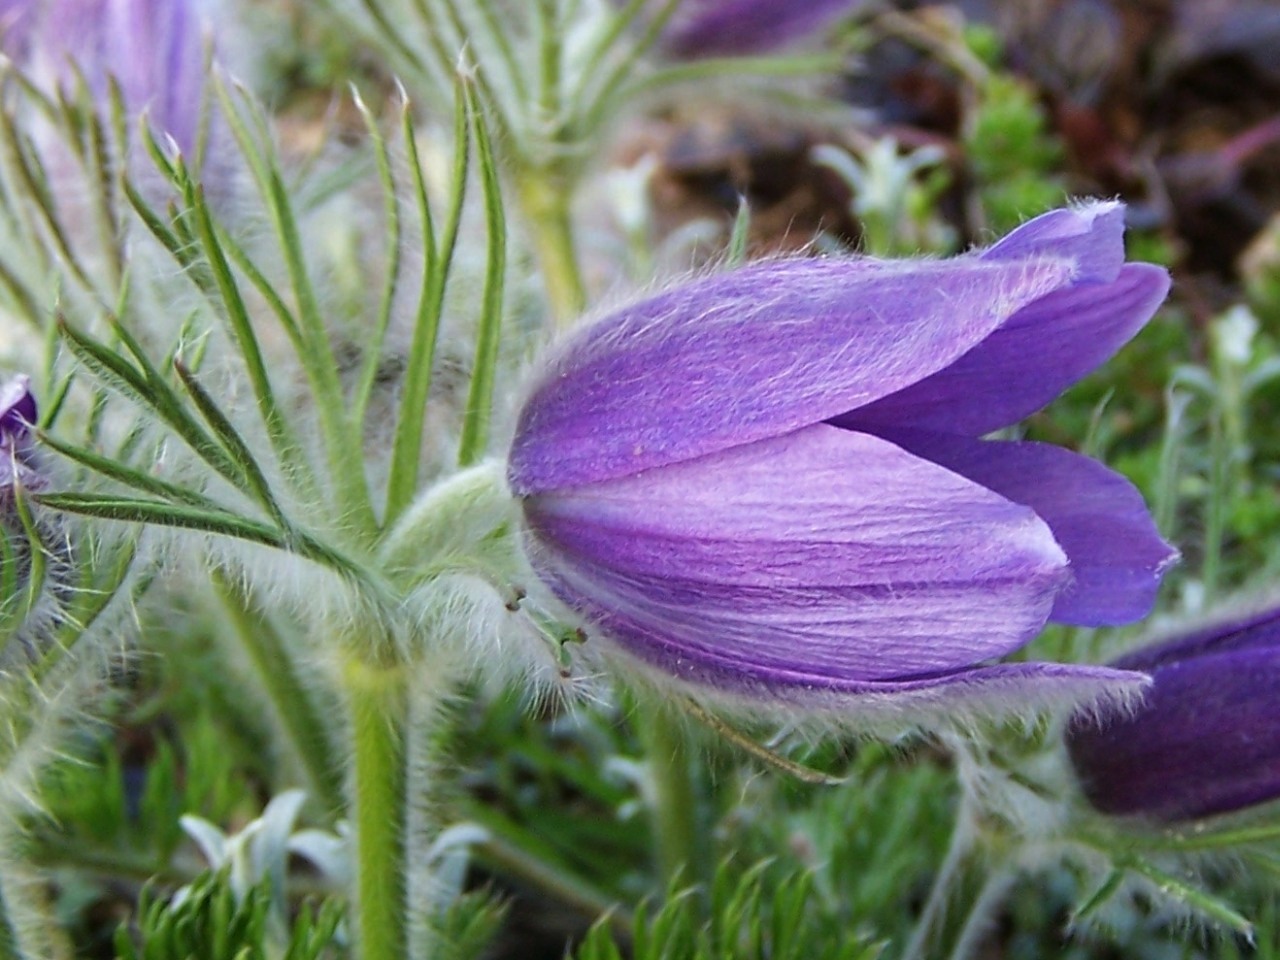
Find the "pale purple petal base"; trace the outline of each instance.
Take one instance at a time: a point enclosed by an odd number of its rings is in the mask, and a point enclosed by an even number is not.
[[[1112,718],[1103,725],[1078,720],[1068,738],[1069,751],[1086,796],[1097,809],[1113,815],[1142,815],[1170,822],[1232,811],[1280,797],[1280,714],[1275,693],[1280,689],[1280,649],[1241,649],[1162,665],[1156,672],[1146,700],[1134,716]]]
[[[1066,577],[1066,560],[1048,528],[1032,511],[876,437],[821,426],[623,479],[527,498],[524,506],[534,566],[565,602],[591,620],[612,622],[632,635],[659,638],[687,659],[737,665],[745,675],[757,669],[835,680],[860,681],[945,672],[1018,649],[1040,630]]]

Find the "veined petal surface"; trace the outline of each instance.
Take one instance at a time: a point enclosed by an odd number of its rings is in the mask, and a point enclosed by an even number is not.
[[[907,449],[1035,511],[1046,522],[1069,559],[1073,582],[1057,596],[1050,619],[1058,622],[1090,626],[1117,625],[1139,620],[1150,612],[1164,573],[1179,555],[1159,534],[1139,492],[1127,479],[1095,461],[1068,450],[1043,443],[986,441],[948,435],[904,432],[889,436]]]
[[[616,312],[570,340],[525,401],[509,458],[509,478],[515,494],[526,495],[621,477],[779,435],[834,417],[913,384],[953,363],[1021,309],[1077,278],[1080,267],[1076,260],[1037,256],[1031,263],[967,257],[944,261],[793,260],[761,263],[680,286]]]
[[[899,678],[869,679],[816,673],[798,664],[744,662],[731,650],[721,647],[694,648],[612,606],[595,606],[594,585],[582,585],[579,569],[552,561],[538,571],[565,601],[576,604],[623,654],[654,670],[656,674],[761,703],[844,710],[856,704],[859,716],[868,719],[878,714],[919,720],[930,712],[955,718],[971,710],[986,716],[1009,713],[1020,714],[1045,706],[1127,699],[1147,685],[1146,674],[1103,666],[1030,662],[972,665],[948,671]]]
[[[1065,557],[1045,524],[1030,510],[879,438],[821,425],[630,477],[527,498],[524,503],[534,566],[570,606],[604,626],[686,663],[704,662],[767,682],[858,683],[947,672],[1015,650],[1039,631],[1067,577]]]
[[[977,253],[984,260],[1027,261],[1039,256],[1070,257],[1080,263],[1080,278],[1095,282],[1108,283],[1115,278],[1124,262],[1124,205],[1115,201],[1091,201],[1044,213],[1021,225],[990,246]]]
[[[1110,284],[1084,284],[1053,292],[1016,312],[1005,324],[949,366],[916,383],[833,420],[850,428],[876,430],[897,427],[979,436],[1020,421],[1055,399],[1062,391],[1104,363],[1144,326],[1168,294],[1169,278],[1163,268],[1141,263],[1125,265]]]

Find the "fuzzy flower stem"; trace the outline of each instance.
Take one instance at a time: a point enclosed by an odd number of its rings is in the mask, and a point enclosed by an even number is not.
[[[0,960],[17,960],[20,956],[18,949],[17,936],[10,917],[8,899],[3,888],[3,884],[0,884]]]
[[[212,579],[234,624],[241,645],[256,668],[258,676],[279,718],[325,812],[333,814],[342,809],[342,787],[339,770],[333,761],[334,753],[322,718],[317,714],[310,696],[285,650],[280,637],[261,609],[229,580],[223,571],[213,570]]]
[[[407,946],[406,753],[405,734],[409,711],[407,672],[402,665],[372,663],[353,658],[346,663],[344,681],[351,726],[353,765],[351,785],[353,818],[357,837],[355,890],[358,955],[368,960],[405,957]]]
[[[525,169],[519,177],[517,195],[531,234],[536,256],[543,276],[556,329],[566,330],[581,313],[586,304],[586,293],[576,253],[570,207],[573,194],[571,179],[552,170]]]
[[[698,758],[680,721],[668,708],[650,703],[642,714],[641,735],[645,741],[652,793],[652,807],[655,859],[659,870],[660,883],[665,884],[678,874],[687,882],[698,885],[702,892],[701,903],[708,902],[713,863],[709,832],[703,818],[704,804],[698,785]]]
[[[974,810],[962,809],[958,817],[948,852],[937,874],[910,941],[899,955],[904,958],[932,958],[958,960],[971,956],[1012,878],[1012,874],[992,841],[999,839],[983,831]]]

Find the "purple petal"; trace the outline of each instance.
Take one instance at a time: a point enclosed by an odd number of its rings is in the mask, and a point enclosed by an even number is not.
[[[34,12],[34,8],[30,0],[0,0],[0,50],[17,61],[24,58]]]
[[[1160,643],[1141,648],[1117,659],[1113,665],[1121,668],[1151,672],[1167,664],[1209,654],[1220,654],[1253,650],[1280,649],[1280,607],[1272,606],[1242,614],[1237,613],[1224,620],[1218,620]]]
[[[1066,257],[1076,260],[1081,264],[1083,274],[1098,282],[1108,283],[1115,279],[1124,261],[1124,204],[1114,201],[1093,201],[1044,213],[1021,226],[978,254],[984,260],[1025,261],[1039,256]]]
[[[522,495],[615,478],[775,436],[842,414],[917,382],[954,362],[1024,306],[1081,276],[1076,261],[1039,257],[1030,263],[968,258],[940,261],[791,260],[756,264],[678,287],[619,311],[571,340],[526,401],[510,455],[509,476],[515,493]]]
[[[859,0],[806,0],[802,2],[779,2],[775,0],[684,0],[679,13],[660,40],[663,52],[672,57],[690,59],[700,57],[754,53],[778,49],[797,39],[819,32],[860,5]]]
[[[52,87],[69,85],[72,75],[69,60],[75,61],[96,97],[105,100],[109,76],[117,79],[128,110],[135,116],[147,112],[155,128],[174,138],[184,152],[190,154],[196,141],[204,80],[203,36],[188,0],[48,0],[42,21],[29,33],[28,42],[33,72]]]
[[[905,448],[1035,511],[1048,525],[1070,561],[1072,583],[1058,595],[1050,619],[1058,622],[1094,626],[1128,623],[1146,616],[1151,610],[1163,574],[1177,558],[1177,552],[1161,538],[1139,492],[1126,478],[1087,458],[1064,449],[1040,443],[983,441],[953,436],[904,432],[889,435]]]
[[[584,586],[576,581],[580,570],[546,564],[538,572],[557,594],[589,618],[601,634],[590,633],[589,642],[600,642],[653,671],[660,684],[675,680],[756,702],[817,708],[845,709],[856,705],[862,711],[880,710],[921,721],[920,709],[935,705],[951,716],[965,707],[981,709],[984,713],[1025,713],[1042,707],[1128,697],[1147,683],[1145,674],[1098,666],[1030,662],[969,666],[929,675],[878,680],[816,673],[803,663],[746,661],[723,645],[693,645],[666,623],[657,629],[620,608],[596,605],[594,584]]]
[[[663,650],[677,675],[702,662],[762,683],[840,685],[949,672],[1021,647],[1041,628],[1065,577],[1063,554],[1035,513],[877,438],[818,425],[794,433],[634,476],[529,498],[524,503],[535,567],[562,599],[652,662]]]
[[[1089,801],[1101,811],[1112,814],[1141,814],[1165,820],[1193,818],[1234,810],[1280,797],[1280,711],[1276,711],[1276,691],[1280,686],[1280,648],[1242,650],[1193,658],[1159,667],[1145,702],[1133,715],[1112,718],[1103,725],[1078,720],[1067,737],[1071,757]]]
[[[1170,284],[1165,270],[1146,264],[1125,265],[1112,283],[1079,286],[1053,292],[1017,312],[1009,321],[951,365],[925,379],[833,421],[855,429],[890,429],[896,426],[978,436],[1016,422],[1047,405],[1066,388],[1105,362],[1143,327],[1164,300]]]
[[[38,415],[36,401],[29,387],[29,378],[22,374],[0,386],[0,437],[12,437],[26,434],[30,426],[36,422]]]

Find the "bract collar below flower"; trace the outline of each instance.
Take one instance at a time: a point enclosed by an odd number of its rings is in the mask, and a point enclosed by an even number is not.
[[[1158,820],[1173,821],[1224,813],[1280,798],[1280,609],[1273,607],[1249,616],[1222,622],[1129,654],[1114,663],[1119,668],[1149,672],[1154,680],[1141,706],[1131,713],[1102,719],[1082,718],[1074,723],[1067,737],[1070,755],[1088,800],[1101,812],[1118,815],[1144,815]]]
[[[979,436],[1025,417],[1110,356],[1150,318],[1169,288],[1162,268],[1123,262],[1123,209],[1116,203],[1096,203],[1043,215],[986,250],[948,261],[790,260],[762,263],[686,284],[620,310],[572,338],[552,361],[524,404],[509,457],[509,484],[522,501],[531,561],[554,591],[628,653],[666,674],[756,698],[798,700],[1057,680],[1088,683],[1119,675],[1104,668],[1040,664],[980,665],[1023,646],[1049,620],[1092,625],[1126,622],[1145,615],[1174,552],[1158,535],[1138,493],[1126,480],[1087,458],[1044,444],[982,441]]]

